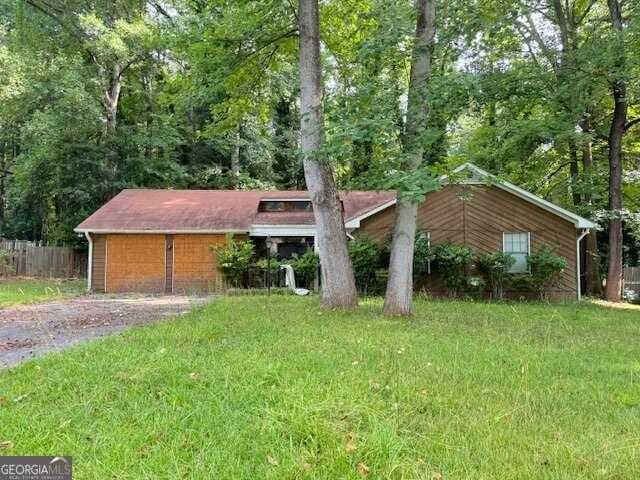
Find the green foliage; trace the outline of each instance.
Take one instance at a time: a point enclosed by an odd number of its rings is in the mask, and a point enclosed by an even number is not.
[[[356,284],[359,291],[366,295],[371,293],[376,290],[377,286],[376,272],[380,258],[380,249],[376,241],[365,238],[357,238],[349,242],[349,252],[353,267]]]
[[[279,266],[280,262],[272,257],[270,261],[266,258],[261,258],[254,262],[252,266],[253,267],[262,272],[266,271],[270,262],[270,267],[274,272]]]
[[[511,276],[509,270],[516,261],[513,256],[501,252],[497,252],[480,256],[477,260],[477,267],[483,273],[486,283],[489,287],[491,292],[491,298],[495,300],[499,300],[503,299],[504,289]]]
[[[467,285],[467,274],[475,255],[473,249],[464,245],[455,244],[450,242],[446,242],[436,246],[433,252],[436,265],[450,296],[456,296],[460,290],[464,289]]]
[[[469,276],[466,281],[466,291],[470,296],[471,298],[480,300],[484,298],[485,288],[487,283],[484,277],[480,276]]]
[[[254,246],[252,242],[248,241],[235,241],[232,234],[227,234],[225,245],[219,246],[211,246],[210,251],[216,255],[217,261],[217,269],[222,272],[228,282],[236,288],[242,286],[245,277],[251,264],[254,254]]]
[[[122,188],[305,188],[297,141],[299,134],[297,40],[295,3],[274,0],[142,2],[138,1],[6,0],[0,5],[0,196],[7,212],[0,221],[4,235],[78,246],[87,244],[73,233],[73,227]],[[576,1],[561,6],[572,22],[570,49],[561,47],[559,18],[552,2],[487,0],[473,5],[460,0],[436,2],[436,39],[428,89],[423,94],[430,111],[425,133],[415,142],[424,149],[423,168],[416,172],[404,172],[408,150],[405,120],[412,43],[415,32],[415,4],[406,0],[321,1],[322,59],[328,94],[324,97],[326,137],[323,153],[333,163],[338,184],[347,189],[397,189],[401,199],[417,203],[437,187],[436,175],[468,160],[564,207],[607,224],[608,212],[608,149],[603,139],[609,130],[613,105],[610,86],[614,78],[626,78],[630,122],[638,117],[640,25],[637,2],[622,2],[625,32],[613,35],[604,3]],[[623,184],[625,226],[625,261],[634,262],[640,250],[639,202],[636,158],[640,155],[639,124],[632,125],[624,136],[625,168]],[[106,132],[106,96],[115,77],[121,80],[115,132]],[[593,166],[585,169],[580,159],[592,146]],[[230,171],[237,146],[240,173]],[[568,168],[575,157],[579,159],[577,176]],[[115,169],[108,165],[107,156],[116,152]]]
[[[307,249],[303,255],[293,254],[292,258],[288,262],[293,268],[296,279],[296,283],[300,283],[308,287],[311,287],[318,273],[318,270],[320,266],[320,260],[318,254],[312,249]]]
[[[540,248],[536,253],[528,256],[527,261],[531,271],[530,282],[532,286],[542,300],[547,299],[549,290],[558,285],[563,271],[567,265],[566,258],[556,255],[554,249],[545,245]]]
[[[420,203],[424,201],[428,193],[437,190],[442,187],[438,179],[429,168],[422,168],[417,171],[407,172],[396,171],[391,173],[382,184],[383,189],[396,190],[400,198],[408,202],[416,204]]]
[[[430,245],[429,239],[425,233],[418,231],[416,235],[414,247],[413,270],[414,277],[418,277],[428,272],[429,263],[434,260],[434,252]]]

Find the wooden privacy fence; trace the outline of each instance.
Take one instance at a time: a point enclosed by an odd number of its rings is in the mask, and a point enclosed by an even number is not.
[[[44,245],[40,242],[4,239],[0,239],[0,251],[6,252],[8,266],[2,274],[14,276],[66,278],[79,277],[86,277],[87,269],[87,256],[85,252],[75,251],[67,247],[49,246]]]
[[[637,293],[640,293],[640,266],[638,267],[625,267],[623,271],[624,289],[632,290]]]

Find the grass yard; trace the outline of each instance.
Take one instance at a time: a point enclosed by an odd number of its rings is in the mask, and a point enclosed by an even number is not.
[[[0,281],[0,308],[10,306],[71,297],[83,293],[86,289],[86,281],[82,280],[37,279],[8,279]]]
[[[57,353],[0,373],[0,455],[74,455],[74,479],[153,479],[157,478],[220,479],[304,478],[543,479],[640,479],[640,313],[588,305],[492,305],[447,301],[420,301],[412,319],[388,319],[379,315],[380,302],[371,301],[352,314],[319,312],[316,299],[286,297],[238,297],[219,300],[179,320],[170,320]]]

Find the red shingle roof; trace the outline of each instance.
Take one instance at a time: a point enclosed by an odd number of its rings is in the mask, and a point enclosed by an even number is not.
[[[131,189],[124,190],[76,227],[76,231],[118,232],[122,231],[141,232],[147,231],[168,232],[227,231],[248,232],[252,224],[267,225],[314,225],[313,214],[308,212],[281,212],[275,213],[257,212],[260,199],[303,199],[309,197],[307,191],[252,191],[230,190],[161,190]],[[340,192],[345,211],[345,221],[358,217],[387,203],[395,198],[395,192],[354,191],[356,192]]]

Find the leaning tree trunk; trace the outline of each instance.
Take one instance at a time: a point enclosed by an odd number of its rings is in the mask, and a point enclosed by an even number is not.
[[[342,210],[342,206],[336,186],[331,165],[321,151],[324,139],[322,101],[323,92],[321,72],[318,0],[299,0],[299,11],[300,82],[301,90],[300,102],[301,114],[301,142],[306,183],[312,202],[318,234],[317,241],[322,273],[322,307],[329,308],[352,309],[357,305],[357,294],[351,261],[348,250],[347,239]]]
[[[416,37],[412,58],[406,126],[405,150],[407,159],[404,167],[409,173],[420,168],[424,153],[423,138],[427,128],[428,106],[426,97],[428,82],[428,76],[431,70],[433,42],[435,35],[435,0],[418,0],[417,6]],[[399,197],[396,207],[396,215],[389,269],[389,274],[383,310],[386,315],[409,315],[412,310],[413,282],[413,261],[416,225],[417,205],[402,198],[402,192],[398,192]]]
[[[609,136],[609,209],[611,216],[609,227],[609,247],[607,281],[605,291],[605,298],[610,301],[621,302],[622,287],[623,257],[622,253],[623,247],[623,231],[621,214],[622,206],[622,176],[623,170],[622,145],[627,115],[626,84],[621,80],[615,80],[611,86],[614,102],[614,111]],[[621,7],[618,0],[607,0],[614,33],[620,35],[623,28]],[[618,42],[618,66],[622,67],[624,63],[624,46],[623,42]]]

